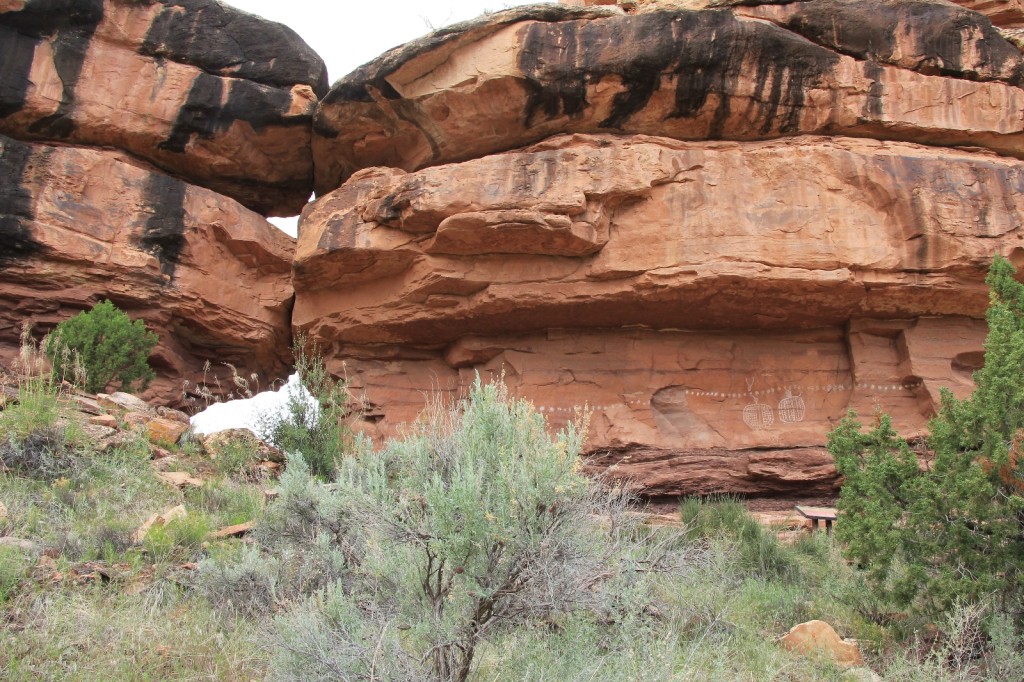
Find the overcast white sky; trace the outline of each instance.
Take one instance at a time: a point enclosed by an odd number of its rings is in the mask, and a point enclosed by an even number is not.
[[[331,83],[391,48],[430,32],[430,26],[437,28],[481,15],[486,11],[494,11],[516,6],[552,2],[556,0],[346,0],[342,2],[326,2],[319,0],[226,0],[227,4],[284,24],[296,31],[326,62]]]
[[[476,17],[487,11],[494,11],[516,6],[556,0],[361,0],[332,3],[316,0],[226,0],[227,4],[287,25],[297,32],[326,62],[331,83],[391,48],[430,32],[434,28]],[[239,401],[215,406],[193,418],[193,425],[202,433],[237,427],[252,428],[257,413],[275,410],[283,401],[287,390],[300,390],[294,380],[281,393],[265,393],[251,401]],[[294,237],[296,219],[275,219],[271,220]]]
[[[391,48],[402,44],[448,24],[474,18],[484,13],[522,5],[548,3],[558,0],[350,0],[333,3],[316,0],[222,0],[243,10],[286,25],[294,30],[324,59],[332,83]],[[273,218],[271,222],[295,237],[297,218]]]

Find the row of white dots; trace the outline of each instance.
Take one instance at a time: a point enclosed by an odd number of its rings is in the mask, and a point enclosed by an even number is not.
[[[854,385],[838,384],[832,384],[821,386],[800,387],[800,394],[792,394],[796,397],[804,392],[839,392],[854,388],[887,392],[907,390],[914,390],[922,386],[923,382],[918,381],[904,384],[876,384],[858,383]],[[784,386],[756,391],[731,393],[693,390],[686,390],[682,393],[687,396],[736,399],[752,396],[760,396],[780,393],[787,390]],[[571,407],[540,406],[536,408],[539,412],[550,413],[567,413],[576,412],[584,407],[579,405]],[[647,405],[649,400],[629,400],[617,404],[636,405]],[[591,410],[604,411],[612,409],[615,405],[588,406]],[[788,390],[793,393],[792,389]]]

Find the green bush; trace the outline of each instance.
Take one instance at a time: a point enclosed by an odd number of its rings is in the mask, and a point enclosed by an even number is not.
[[[27,324],[22,329],[19,353],[14,364],[17,387],[17,399],[6,404],[0,412],[0,440],[8,439],[14,444],[40,432],[51,432],[63,422],[66,426],[65,431],[74,430],[75,422],[63,404],[61,377],[52,372],[45,354],[31,334],[31,326]]]
[[[36,430],[23,437],[12,434],[0,438],[0,470],[10,471],[24,476],[51,481],[61,478],[73,470],[77,463],[77,459],[68,442],[65,429],[57,426],[53,426]]]
[[[302,455],[292,457],[263,525],[255,533],[266,554],[262,564],[250,557],[245,571],[210,565],[202,567],[206,594],[239,612],[267,605],[252,596],[253,589],[273,589],[279,606],[289,606],[277,620],[276,644],[270,679],[405,679],[466,680],[483,661],[478,655],[510,629],[544,629],[577,615],[605,632],[628,623],[648,623],[659,611],[649,577],[674,575],[679,562],[676,543],[648,541],[652,533],[672,533],[648,529],[626,511],[625,493],[596,486],[579,473],[580,424],[552,438],[543,419],[528,402],[511,400],[503,386],[475,384],[466,402],[453,406],[434,405],[406,438],[388,443],[382,451],[341,458],[335,480],[326,486],[313,476]]]
[[[846,545],[849,557],[868,568],[876,586],[889,592],[896,599],[925,613],[945,612],[958,602],[976,602],[997,594],[1000,610],[1021,616],[1024,597],[1024,351],[1024,287],[1015,280],[1012,265],[997,257],[986,280],[991,290],[984,367],[974,375],[977,387],[971,398],[960,400],[944,389],[939,415],[931,421],[929,443],[936,460],[924,471],[904,441],[893,429],[888,417],[880,414],[874,429],[865,433],[852,412],[829,436],[829,448],[845,481],[838,504],[841,519],[837,526],[837,538]]]
[[[140,382],[140,388],[144,388],[155,375],[147,360],[159,339],[155,333],[148,331],[141,320],[133,321],[112,303],[106,300],[96,304],[89,312],[83,312],[59,324],[47,340],[45,351],[53,364],[55,374],[63,376],[72,374],[69,364],[79,361],[85,374],[82,388],[91,392],[99,392],[113,380],[118,380],[124,390],[130,390],[134,382]]]
[[[694,539],[723,540],[733,544],[736,568],[747,576],[759,579],[786,579],[794,576],[798,568],[773,533],[766,530],[754,519],[741,501],[725,497],[703,500],[696,498],[685,498],[680,507],[681,518],[686,527],[687,535]]]
[[[13,598],[22,582],[27,576],[32,565],[22,551],[16,548],[0,546],[0,607],[4,607],[7,602]]]
[[[150,529],[144,538],[143,546],[155,563],[166,563],[176,559],[184,561],[194,559],[212,529],[206,516],[193,514]]]
[[[350,399],[343,381],[336,380],[327,369],[316,346],[308,348],[304,337],[300,336],[295,341],[294,351],[295,370],[300,382],[300,387],[288,389],[284,410],[260,415],[256,430],[261,438],[289,455],[300,454],[315,475],[328,481],[334,474],[340,461],[353,446],[353,436],[348,424]]]

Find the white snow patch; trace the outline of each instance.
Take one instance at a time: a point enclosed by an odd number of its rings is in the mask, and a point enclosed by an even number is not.
[[[214,404],[191,418],[192,427],[196,433],[206,435],[233,428],[247,428],[258,434],[258,423],[261,416],[277,413],[283,413],[290,395],[303,396],[314,404],[314,399],[299,382],[297,373],[289,377],[289,381],[278,390],[261,392],[250,399],[243,399]]]

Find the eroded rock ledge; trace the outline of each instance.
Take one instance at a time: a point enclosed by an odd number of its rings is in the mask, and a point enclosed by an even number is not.
[[[293,323],[328,351],[333,372],[347,376],[367,404],[367,430],[383,438],[415,418],[431,391],[458,397],[476,377],[503,378],[515,393],[532,399],[558,427],[587,405],[593,408],[588,466],[638,480],[655,495],[721,492],[757,495],[828,494],[837,478],[822,447],[827,433],[850,408],[869,415],[881,404],[907,434],[922,433],[944,386],[964,395],[981,358],[987,293],[983,281],[991,256],[999,252],[1021,262],[1024,162],[995,154],[853,138],[804,137],[764,142],[688,142],[643,136],[573,135],[553,138],[527,149],[409,173],[392,169],[365,170],[309,207],[303,216],[295,264],[296,304]]]
[[[853,317],[909,318],[938,315],[983,316],[988,300],[983,278],[994,252],[1023,257],[1019,218],[1024,207],[1024,162],[993,155],[871,140],[805,137],[775,142],[686,142],[638,136],[564,136],[525,150],[409,173],[392,170],[365,171],[306,209],[295,264],[295,325],[325,342],[445,345],[467,335],[519,334],[552,327],[587,328],[632,325],[686,329],[789,329],[841,324]]]
[[[686,140],[758,140],[805,134],[840,134],[941,145],[971,145],[1018,157],[1024,155],[1024,97],[1021,53],[981,15],[942,1],[866,0],[853,4],[836,0],[815,0],[780,5],[694,10],[665,7],[628,16],[616,8],[529,7],[497,13],[391,52],[337,82],[317,108],[313,143],[318,194],[332,191],[359,169],[381,165],[410,170],[476,158],[534,143],[555,134],[612,132],[650,134]]]
[[[125,153],[19,142],[0,135],[0,324],[0,360],[7,365],[16,354],[22,322],[30,319],[40,333],[106,297],[161,336],[151,361],[159,376],[145,396],[166,405],[182,405],[184,381],[194,386],[203,379],[204,361],[214,364],[207,378],[215,393],[214,377],[220,377],[224,390],[233,390],[225,362],[236,364],[245,377],[256,371],[265,383],[287,375],[290,364],[290,316],[293,294],[289,273],[294,241],[257,214],[226,197],[139,166]]]

